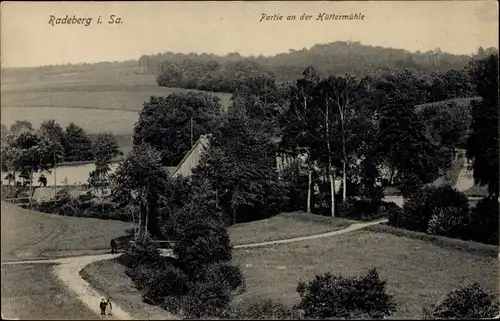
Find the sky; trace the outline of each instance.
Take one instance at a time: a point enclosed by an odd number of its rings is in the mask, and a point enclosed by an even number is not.
[[[498,2],[493,0],[475,1],[353,1],[331,2],[310,1],[194,2],[171,1],[167,2],[144,1],[130,2],[16,2],[1,1],[1,51],[0,56],[2,67],[24,67],[41,65],[137,59],[144,54],[156,54],[161,52],[212,53],[223,55],[233,51],[245,55],[268,55],[311,47],[316,44],[338,41],[358,41],[362,44],[406,49],[412,51],[428,51],[439,47],[442,51],[460,54],[472,54],[480,47],[498,47]],[[364,15],[364,20],[336,20],[320,21],[316,20],[319,13],[336,14],[347,14],[356,13]],[[91,24],[55,25],[48,24],[52,14],[54,23],[60,17],[92,18]],[[280,21],[260,21],[263,13],[269,16],[280,14],[285,17]],[[121,23],[108,23],[110,14],[122,18]],[[302,14],[312,15],[311,20],[299,20]],[[296,20],[286,21],[287,15],[296,15]],[[96,23],[100,15],[102,23]]]

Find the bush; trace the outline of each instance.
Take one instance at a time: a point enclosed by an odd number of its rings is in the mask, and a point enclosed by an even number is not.
[[[356,200],[345,203],[341,203],[339,206],[340,217],[356,220],[366,221],[369,220],[374,220],[388,217],[395,212],[399,213],[403,210],[393,202],[387,202],[375,200]]]
[[[187,275],[181,270],[170,264],[159,264],[148,269],[144,269],[150,274],[145,276],[145,278],[137,279],[137,283],[142,282],[144,286],[143,296],[146,302],[158,305],[165,304],[166,303],[165,298],[170,297],[179,297],[187,294],[192,287],[192,285]],[[174,306],[163,306],[170,309],[175,308]]]
[[[244,291],[245,287],[245,280],[243,275],[239,267],[231,265],[224,263],[218,262],[209,265],[204,268],[201,277],[203,281],[216,283],[219,282],[223,286],[233,291],[239,290],[240,291]]]
[[[427,186],[420,189],[406,200],[403,208],[403,212],[401,216],[397,218],[393,217],[389,220],[389,224],[398,227],[423,232],[427,232],[429,222],[432,216],[438,209],[446,207],[453,207],[457,208],[457,211],[462,213],[460,215],[465,217],[467,212],[469,211],[468,198],[462,193],[449,186],[434,187],[432,186]]]
[[[364,221],[369,220],[373,220],[387,217],[387,209],[398,205],[392,202],[390,203],[381,201],[373,200],[357,200],[345,203],[339,205],[340,217]]]
[[[455,207],[445,207],[441,208],[436,208],[429,222],[428,227],[427,233],[437,235],[445,236],[455,238],[465,238],[465,229],[469,223],[470,218],[469,215],[469,211],[464,211],[463,209]]]
[[[499,205],[498,200],[492,197],[485,197],[478,202],[472,211],[471,220],[466,232],[466,236],[471,240],[483,243],[495,245],[499,245]]]
[[[67,216],[77,216],[78,212],[78,208],[75,206],[69,203],[66,203],[62,205],[59,210],[58,213],[59,214]]]
[[[208,222],[191,224],[183,229],[184,233],[174,247],[174,254],[177,256],[179,265],[188,275],[191,279],[196,279],[201,277],[203,271],[206,266],[217,262],[223,262],[231,260],[231,252],[232,248],[227,230],[222,226]]]
[[[277,303],[269,299],[261,299],[256,302],[245,306],[240,305],[236,307],[231,308],[224,317],[231,319],[249,319],[266,320],[264,319],[273,320],[291,320],[301,318],[297,310],[290,309],[281,303]]]
[[[395,310],[395,304],[392,296],[386,293],[386,281],[380,280],[376,269],[370,269],[366,276],[348,278],[341,276],[335,276],[329,273],[322,275],[317,275],[314,280],[307,283],[299,282],[297,291],[302,299],[296,308],[303,310],[306,318],[351,318],[366,315],[372,318],[382,318],[386,316],[390,316]]]
[[[158,249],[149,237],[144,237],[141,241],[141,239],[136,240],[135,246],[128,248],[123,255],[119,256],[118,261],[125,266],[132,269],[140,265],[145,265],[154,264],[160,261],[161,257]]]
[[[499,308],[498,301],[494,295],[490,294],[477,283],[474,283],[470,285],[460,287],[456,290],[449,292],[442,301],[432,305],[428,308],[424,308],[424,319],[470,319],[493,318],[499,314]]]
[[[191,318],[210,317],[215,317],[224,315],[225,311],[227,310],[232,298],[230,289],[224,286],[222,281],[220,280],[215,282],[207,281],[194,283],[194,286],[184,298],[182,302],[182,308],[185,317]]]

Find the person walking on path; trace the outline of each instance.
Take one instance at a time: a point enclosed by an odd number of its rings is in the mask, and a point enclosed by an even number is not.
[[[108,314],[110,317],[112,314],[112,305],[109,298],[107,298],[107,302]]]
[[[112,254],[118,253],[117,252],[117,244],[115,239],[113,237],[110,242],[110,245]]]
[[[105,318],[106,314],[106,311],[107,303],[104,298],[102,298],[100,304],[100,309],[101,313],[100,314],[101,318]]]

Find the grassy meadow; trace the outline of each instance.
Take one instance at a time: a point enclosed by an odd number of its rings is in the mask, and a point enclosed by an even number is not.
[[[119,136],[120,147],[126,152],[130,149],[134,123],[137,121],[144,102],[148,100],[150,96],[167,96],[172,93],[186,91],[185,89],[160,87],[156,83],[156,75],[140,74],[136,68],[124,68],[98,71],[43,75],[24,81],[11,80],[1,86],[1,115],[2,123],[8,126],[16,120],[28,120],[37,128],[43,120],[54,119],[64,126],[72,122],[83,127],[90,134],[94,134],[107,131]],[[221,93],[210,93],[219,97],[225,109],[230,103],[230,95]]]
[[[290,306],[298,303],[299,299],[296,289],[298,282],[312,279],[316,274],[328,272],[349,276],[364,275],[370,267],[376,267],[382,279],[388,280],[388,292],[396,297],[397,310],[393,318],[417,319],[421,317],[422,308],[442,298],[445,294],[463,284],[477,281],[490,291],[498,295],[498,258],[482,251],[474,251],[482,244],[460,241],[470,246],[455,247],[439,245],[427,240],[401,235],[366,229],[341,235],[285,244],[270,245],[256,248],[233,249],[233,262],[241,267],[246,281],[246,292],[236,297],[233,304],[248,304],[262,298],[270,298]],[[285,213],[267,220],[238,224],[229,228],[230,237],[233,244],[249,243],[266,241],[320,233],[348,226],[350,222],[312,215],[308,220],[303,213]],[[137,307],[150,317],[161,315],[161,311],[142,302],[140,292],[134,288],[131,280],[124,272],[124,268],[115,260],[91,263],[83,269],[81,275],[91,284],[100,289],[107,289],[116,299],[119,304]],[[325,220],[331,220],[330,224],[325,225]]]
[[[422,308],[440,299],[448,292],[466,283],[477,281],[491,291],[498,294],[498,258],[490,256],[446,248],[424,241],[382,233],[361,230],[337,236],[258,248],[242,249],[235,249],[233,253],[233,261],[241,266],[246,281],[247,291],[235,300],[243,304],[267,297],[291,306],[300,300],[296,290],[298,282],[312,279],[316,274],[329,272],[346,276],[364,275],[370,267],[375,267],[382,278],[388,280],[388,293],[395,295],[398,310],[392,317],[408,319],[417,319],[421,317]]]
[[[12,261],[36,259],[42,258],[47,259],[67,256],[84,255],[109,252],[109,242],[112,237],[124,237],[128,235],[128,230],[132,229],[134,225],[125,222],[78,217],[71,217],[54,214],[47,214],[23,209],[15,205],[1,202],[1,242],[2,246],[1,261]]]

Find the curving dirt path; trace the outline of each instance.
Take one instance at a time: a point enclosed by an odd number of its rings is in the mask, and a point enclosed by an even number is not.
[[[265,246],[270,245],[291,243],[301,241],[321,238],[334,236],[343,234],[365,228],[366,227],[379,224],[388,222],[387,218],[375,221],[362,223],[355,223],[343,229],[324,233],[307,236],[279,240],[263,242],[247,244],[236,245],[232,248],[238,249],[239,248],[249,248]]]
[[[6,262],[2,262],[2,265],[25,264],[57,264],[53,270],[57,276],[71,291],[77,295],[78,299],[91,309],[96,314],[100,313],[98,305],[100,300],[104,295],[93,289],[79,274],[82,269],[87,265],[97,261],[113,259],[119,256],[119,254],[103,254],[101,255],[94,255],[56,259],[46,260],[37,260]],[[307,236],[264,242],[246,244],[234,246],[234,248],[245,248],[258,247],[276,244],[281,244],[334,236],[343,234],[388,221],[386,220],[379,220],[379,221],[363,223],[356,223],[344,229],[330,232]],[[132,320],[133,318],[119,306],[115,303],[113,306],[113,316],[106,319]],[[161,255],[169,255],[168,250]],[[173,315],[171,319],[176,319]]]
[[[1,265],[28,264],[56,264],[54,272],[57,276],[71,291],[77,295],[78,299],[91,309],[97,316],[100,312],[98,305],[101,299],[104,295],[98,292],[89,285],[80,275],[80,271],[87,265],[97,261],[113,259],[121,254],[102,254],[100,255],[93,255],[55,259],[45,260],[38,260],[2,262]],[[387,219],[363,223],[355,223],[346,228],[339,230],[330,232],[307,236],[272,241],[238,245],[233,248],[245,248],[260,247],[270,245],[288,243],[321,238],[335,236],[362,229],[369,226],[387,222]],[[113,316],[105,318],[115,320],[133,320],[132,316],[115,303],[113,305]],[[169,255],[169,251],[165,251],[162,255]],[[177,319],[173,315],[171,319]]]
[[[468,164],[467,162],[461,170],[458,177],[455,187],[457,190],[462,192],[471,188],[474,186],[473,172],[470,170],[468,170]]]
[[[77,295],[78,299],[82,302],[96,314],[100,315],[99,304],[101,298],[104,298],[104,295],[94,290],[84,279],[80,277],[80,271],[87,265],[97,261],[113,259],[119,256],[119,254],[104,254],[102,255],[91,255],[87,256],[66,258],[46,260],[15,261],[11,262],[2,262],[1,265],[32,264],[56,264],[54,268],[54,272],[59,279],[74,293]],[[132,320],[132,317],[113,301],[112,316],[107,316],[106,319],[117,320]]]

